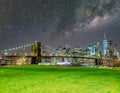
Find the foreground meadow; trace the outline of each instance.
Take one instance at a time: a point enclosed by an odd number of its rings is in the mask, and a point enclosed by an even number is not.
[[[31,65],[27,65],[25,66],[0,66],[0,93],[120,93],[120,70],[107,69],[84,67],[80,67],[56,66],[43,66]]]

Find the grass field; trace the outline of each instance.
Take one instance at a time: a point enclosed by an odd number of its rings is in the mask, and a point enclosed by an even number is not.
[[[0,66],[0,93],[120,93],[120,70],[107,69],[103,69],[86,67],[76,67],[58,66],[42,66],[32,65],[29,65],[25,66]]]

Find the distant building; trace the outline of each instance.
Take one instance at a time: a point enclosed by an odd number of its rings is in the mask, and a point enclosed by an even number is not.
[[[80,53],[80,47],[75,47],[74,50],[75,52]]]
[[[97,42],[97,43],[93,45],[93,49],[92,54],[94,56],[98,56],[99,54],[99,42]]]
[[[88,45],[87,50],[87,54],[91,56],[93,55],[93,46],[92,45]]]
[[[55,54],[57,57],[60,53],[60,50],[58,49],[55,50]]]
[[[107,56],[108,46],[108,42],[106,38],[106,34],[104,34],[103,47],[103,55],[106,56]]]
[[[112,40],[108,42],[108,50],[107,54],[109,58],[116,59],[117,59],[119,55],[118,56],[117,45],[118,44],[114,43]]]
[[[93,56],[97,56],[99,53],[99,48],[98,50],[99,46],[99,43],[97,41],[97,43],[92,45],[88,45],[87,50],[87,55]]]
[[[70,48],[66,48],[66,55],[71,55],[71,49]]]
[[[66,54],[67,49],[65,48],[63,48],[62,51],[62,55],[65,56]]]

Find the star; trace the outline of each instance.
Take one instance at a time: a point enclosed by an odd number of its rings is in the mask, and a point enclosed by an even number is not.
[[[41,42],[45,42],[48,45],[56,48],[60,45],[64,47],[67,43],[71,46],[75,46],[79,45],[84,48],[91,43],[93,43],[99,41],[102,49],[102,42],[104,33],[108,34],[108,39],[115,41],[117,44],[119,48],[120,46],[119,39],[120,39],[119,35],[120,33],[119,28],[120,30],[120,17],[119,19],[120,12],[120,8],[119,3],[120,5],[120,0],[15,0],[11,1],[7,0],[0,0],[0,49],[7,49],[7,48],[34,42],[36,40]]]

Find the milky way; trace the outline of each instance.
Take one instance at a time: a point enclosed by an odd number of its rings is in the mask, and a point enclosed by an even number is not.
[[[54,47],[63,46],[67,44],[71,46],[77,46],[75,45],[85,48],[89,44],[96,43],[94,42],[100,41],[102,46],[103,34],[105,33],[107,34],[107,38],[114,41],[118,44],[118,49],[120,46],[120,42],[119,44],[120,36],[119,38],[120,30],[119,32],[120,26],[120,17],[119,19],[120,11],[120,0],[0,0],[0,49],[5,49],[23,45],[23,44],[27,44],[36,41],[40,41],[49,46]]]

